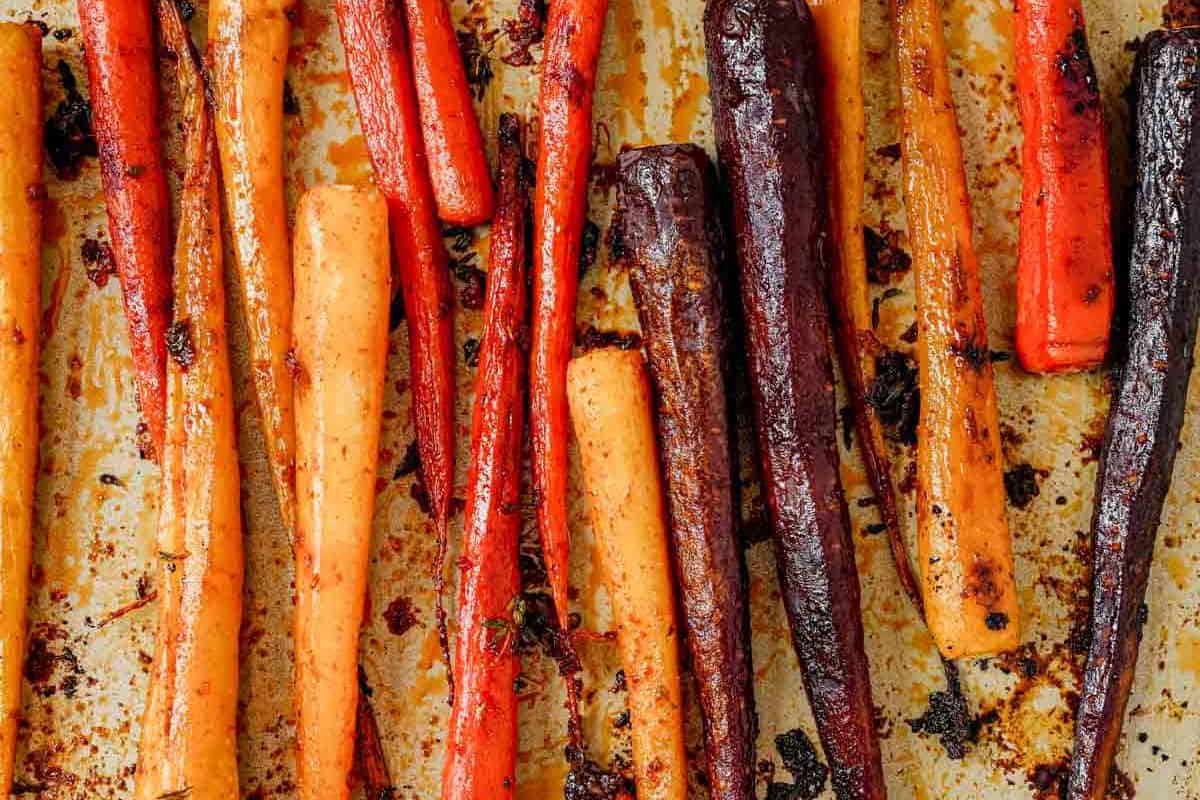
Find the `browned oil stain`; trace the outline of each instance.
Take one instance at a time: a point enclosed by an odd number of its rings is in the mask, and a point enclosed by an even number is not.
[[[682,142],[689,140],[702,106],[703,99],[708,94],[708,83],[706,77],[697,72],[688,72],[684,89],[676,96],[672,112],[671,133],[671,141]]]
[[[614,106],[623,109],[628,115],[631,124],[621,127],[625,139],[638,135],[645,129],[647,96],[647,76],[643,63],[646,47],[643,35],[643,18],[635,0],[611,0],[606,35],[615,46],[616,56],[613,63],[613,71],[604,82],[603,88],[617,96]]]
[[[355,134],[343,141],[330,143],[327,148],[327,163],[333,168],[336,182],[346,184],[360,184],[366,182],[372,173],[364,137],[360,134]]]

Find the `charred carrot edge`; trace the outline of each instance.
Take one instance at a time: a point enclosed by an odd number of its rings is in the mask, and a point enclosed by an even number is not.
[[[569,612],[569,530],[567,517],[568,411],[565,386],[567,365],[574,344],[579,255],[586,210],[591,151],[593,93],[608,0],[560,0],[550,5],[546,31],[539,105],[540,118],[534,209],[533,297],[530,370],[530,417],[534,495],[545,563],[559,626],[567,646],[571,646]],[[578,744],[578,690],[573,675],[567,678],[574,742]]]
[[[227,346],[215,145],[200,63],[175,0],[157,0],[156,9],[163,41],[174,58],[186,133],[185,162],[174,275],[174,317],[169,336],[167,439],[162,453],[163,493],[160,520],[159,627],[138,756],[136,800],[155,800],[184,792],[195,800],[238,797],[237,726],[238,674],[243,571],[240,488],[232,387]]]
[[[1065,372],[1085,370],[1104,361],[1115,303],[1107,144],[1097,77],[1088,49],[1080,0],[1021,0],[1016,9],[1016,80],[1024,139],[1022,169],[1023,182],[1017,282],[1016,349],[1021,365],[1030,372]]]
[[[122,287],[139,404],[155,451],[160,450],[164,439],[166,355],[165,336],[171,304],[171,285],[168,196],[160,149],[158,79],[150,0],[78,0],[80,27],[84,43],[93,118],[108,216],[111,246]]]
[[[637,797],[643,800],[687,800],[687,776],[678,652],[678,632],[667,539],[665,503],[661,484],[649,381],[640,352],[604,347],[573,360],[568,367],[567,391],[589,502],[589,511],[598,545],[598,555],[607,583],[628,690]]]
[[[902,180],[917,289],[919,379],[922,400],[919,424],[917,522],[926,621],[943,657],[953,658],[994,653],[1014,648],[1019,641],[1019,620],[999,442],[999,424],[977,263],[971,240],[971,216],[954,105],[950,87],[940,9],[936,0],[893,0],[893,12],[901,95]]]
[[[292,279],[283,175],[283,87],[290,33],[289,14],[296,0],[213,0],[209,8],[209,45],[217,143],[221,158],[225,203],[246,320],[253,384],[280,512],[288,536],[293,539],[295,521],[293,380],[286,363],[291,341]]]
[[[829,204],[834,246],[830,253],[836,341],[850,397],[861,457],[886,530],[901,586],[920,613],[923,605],[901,530],[882,424],[875,408],[865,399],[876,377],[874,358],[879,349],[872,328],[862,217],[865,176],[865,122],[861,69],[861,0],[811,0],[810,7],[814,19],[819,57],[824,79],[821,113],[828,170]]]
[[[1074,750],[1066,798],[1070,800],[1104,800],[1108,791],[1134,676],[1145,610],[1144,601],[1163,505],[1169,489],[1185,415],[1200,305],[1200,104],[1200,28],[1152,31],[1144,41],[1135,70],[1136,104],[1136,192],[1130,265],[1127,358],[1117,377],[1098,472],[1093,537],[1091,637],[1076,722]],[[1195,2],[1170,4],[1172,21],[1197,22]]]
[[[0,797],[10,796],[21,704],[23,655],[25,650],[38,428],[38,367],[43,184],[41,57],[41,33],[33,26],[0,23],[0,80],[8,89],[0,111],[0,191],[0,305],[0,463],[0,697]]]
[[[297,443],[297,598],[295,618],[298,800],[346,800],[353,757],[358,688],[357,675],[359,633],[365,602],[385,370],[390,287],[385,198],[372,187],[318,186],[303,195],[298,209],[294,259],[295,268],[294,349],[297,366],[296,397]]]
[[[490,172],[455,29],[446,0],[404,0],[405,14],[412,52],[413,70],[421,117],[425,149],[429,162],[431,182],[440,218],[456,225],[475,225],[491,219],[494,203]]]
[[[437,220],[424,150],[409,55],[398,0],[337,0],[335,6],[362,128],[374,168],[376,183],[388,201],[391,233],[409,332],[413,417],[422,468],[437,531],[438,551],[435,565],[438,627],[452,702],[453,684],[443,602],[446,541],[451,494],[453,489],[455,361],[452,310],[446,252]]]
[[[458,696],[452,710],[444,764],[442,800],[490,800],[514,796],[517,743],[517,707],[514,683],[519,667],[516,650],[520,595],[519,546],[524,363],[521,333],[526,323],[526,282],[528,199],[522,177],[524,154],[520,119],[507,113],[499,121],[499,205],[492,226],[484,322],[479,357],[472,428],[472,457],[469,477],[459,598],[455,661]]]
[[[355,735],[355,769],[362,782],[365,800],[393,800],[396,789],[392,782],[384,754],[382,740],[375,715],[370,700],[371,690],[367,683],[365,672],[360,664],[358,676],[359,688],[356,712]]]

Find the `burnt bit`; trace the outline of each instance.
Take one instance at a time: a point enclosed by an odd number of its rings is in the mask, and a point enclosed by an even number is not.
[[[1083,28],[1077,12],[1072,11],[1074,26],[1067,38],[1066,42],[1055,58],[1055,66],[1062,82],[1064,98],[1070,102],[1074,113],[1081,115],[1088,112],[1097,113],[1100,105],[1100,98],[1098,82]]]
[[[409,443],[401,460],[397,466],[393,476],[394,480],[414,473],[420,468],[421,464],[419,448],[415,440]]]
[[[124,488],[126,484],[118,477],[110,473],[104,473],[99,476],[99,481],[102,485]]]
[[[949,758],[957,760],[964,758],[969,744],[975,743],[984,724],[990,720],[987,716],[972,716],[962,691],[960,678],[956,666],[944,661],[948,689],[930,693],[928,709],[919,717],[907,721],[913,732],[937,735]]]
[[[66,61],[59,60],[57,70],[64,97],[58,104],[45,124],[43,137],[47,155],[59,178],[70,180],[79,175],[81,159],[99,155],[92,124],[92,112],[89,102],[79,91],[77,81],[70,66]]]
[[[812,742],[802,730],[795,729],[776,736],[775,744],[783,765],[792,776],[793,780],[791,784],[771,781],[768,790],[768,800],[813,800],[821,794],[827,782],[829,773],[828,767],[820,761]]]
[[[301,113],[301,106],[289,81],[285,79],[283,86],[282,104],[283,114],[291,116],[299,116]]]
[[[94,238],[86,238],[81,245],[81,256],[89,281],[99,288],[105,287],[110,277],[116,274],[116,266],[109,245]]]
[[[912,359],[897,351],[888,351],[876,358],[876,377],[866,395],[866,402],[876,410],[889,438],[907,445],[916,445],[920,403],[917,369]]]
[[[487,88],[494,76],[489,53],[484,50],[478,34],[474,31],[466,30],[458,30],[457,36],[467,80],[471,88],[472,95],[476,101],[482,100]]]
[[[989,630],[996,631],[1000,631],[1006,629],[1009,623],[1009,619],[1008,615],[1002,612],[991,612],[986,615],[985,622],[986,626]]]
[[[1164,27],[1173,28],[1200,26],[1200,3],[1196,0],[1168,0],[1163,10],[1163,17]]]
[[[1010,505],[1021,510],[1026,509],[1040,493],[1038,481],[1038,472],[1029,463],[1020,463],[1004,473],[1004,485]]]
[[[449,260],[449,268],[455,279],[462,284],[459,294],[459,301],[463,308],[470,310],[479,310],[483,308],[486,292],[486,273],[479,269],[476,264],[477,253],[468,249],[459,250],[457,246],[463,235],[455,235],[451,248],[453,254]]]
[[[1027,779],[1029,786],[1035,791],[1034,800],[1065,800],[1068,784],[1069,768],[1065,763],[1038,764],[1027,772]]]
[[[174,322],[166,330],[166,348],[168,353],[185,372],[194,363],[196,355],[191,333],[190,319],[185,318]]]
[[[62,42],[70,40],[74,36],[74,31],[69,28],[59,28],[54,30],[52,35],[57,41]]]
[[[520,0],[516,18],[506,19],[503,23],[503,30],[511,45],[510,52],[501,59],[507,65],[517,67],[533,65],[534,60],[530,51],[531,47],[543,41],[545,30],[546,4],[545,0]]]
[[[962,330],[956,330],[955,338],[950,347],[951,354],[977,373],[983,371],[991,362],[991,354],[978,328],[970,331]]]
[[[593,325],[589,325],[583,332],[577,332],[576,343],[580,348],[586,351],[604,347],[615,347],[625,350],[641,348],[641,337],[639,333],[632,331],[625,332],[617,331],[601,331]]]
[[[478,367],[480,344],[480,340],[473,337],[465,340],[463,346],[463,360],[467,367],[474,368]]]
[[[578,267],[578,276],[583,277],[596,261],[600,239],[600,232],[598,226],[588,218],[584,224],[581,240],[581,246]]]
[[[630,778],[615,770],[605,769],[586,757],[579,748],[572,746],[567,748],[566,757],[571,766],[567,776],[564,788],[564,800],[618,800],[618,798],[635,796],[634,784]]]
[[[419,620],[414,606],[410,598],[400,595],[391,601],[383,614],[389,632],[394,635],[401,636],[418,624]]]
[[[885,230],[883,234],[865,225],[863,230],[868,281],[878,284],[886,284],[911,270],[912,260],[908,253],[899,247],[899,231]]]

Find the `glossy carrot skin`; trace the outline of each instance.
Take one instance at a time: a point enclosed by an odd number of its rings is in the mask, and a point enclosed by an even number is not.
[[[0,83],[9,88],[0,111],[0,201],[0,263],[0,797],[8,797],[12,787],[14,759],[21,705],[22,671],[25,649],[38,433],[38,374],[43,178],[41,60],[41,34],[34,26],[0,23]]]
[[[176,253],[171,359],[168,365],[168,434],[162,454],[163,496],[160,514],[159,626],[138,755],[135,800],[156,800],[181,792],[196,800],[224,800],[238,796],[237,731],[238,665],[243,573],[240,487],[236,429],[227,342],[215,142],[199,64],[175,0],[156,1],[162,38],[176,62],[186,128],[185,165]]]
[[[1098,82],[1088,50],[1081,0],[1020,0],[1016,12],[1016,82],[1024,137],[1021,233],[1018,267],[1016,350],[1022,366],[1030,372],[1064,372],[1084,370],[1102,363],[1106,355],[1114,305],[1114,284],[1107,146]]]
[[[149,0],[78,0],[80,27],[84,43],[95,132],[108,215],[111,246],[122,287],[139,405],[156,451],[161,449],[164,435],[166,354],[165,335],[171,306],[170,217],[166,183],[160,148],[157,54]]]
[[[587,203],[587,191],[591,154],[593,92],[608,0],[558,0],[550,5],[546,31],[539,104],[540,116],[534,211],[534,237],[532,343],[530,366],[530,414],[534,492],[545,564],[561,630],[568,631],[569,531],[567,515],[568,411],[565,388],[567,363],[574,345],[579,256]]]
[[[896,0],[893,7],[902,106],[901,133],[904,196],[917,288],[918,354],[921,403],[917,468],[917,513],[919,562],[922,566],[925,618],[942,655],[949,659],[1002,652],[1019,643],[1019,619],[1003,482],[998,417],[978,269],[972,242],[971,214],[938,0]]]
[[[365,601],[385,372],[390,289],[385,199],[372,187],[319,186],[304,194],[297,212],[294,330],[296,366],[297,474],[297,596],[295,622],[297,732],[297,797],[301,800],[348,800],[358,695],[358,642]]]
[[[293,382],[286,361],[291,342],[292,278],[283,174],[283,87],[290,33],[289,14],[296,0],[213,0],[209,7],[209,47],[217,142],[221,158],[225,203],[246,321],[253,383],[281,516],[289,536],[294,536],[294,435]]]
[[[494,800],[514,796],[516,781],[517,706],[514,684],[520,664],[515,651],[519,623],[513,618],[520,591],[519,556],[521,459],[523,436],[523,386],[525,367],[521,337],[526,321],[526,276],[528,204],[527,189],[522,178],[523,150],[520,120],[507,113],[500,118],[499,204],[491,231],[491,250],[472,428],[472,446],[459,591],[455,667],[457,697],[452,710],[443,775],[442,800]]]
[[[491,219],[494,203],[490,172],[455,29],[446,0],[404,0],[405,15],[412,53],[412,63],[432,186],[440,218],[455,225],[475,225]]]

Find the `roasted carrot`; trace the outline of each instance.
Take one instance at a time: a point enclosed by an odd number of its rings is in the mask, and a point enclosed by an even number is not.
[[[1170,485],[1184,419],[1200,305],[1200,28],[1150,32],[1142,45],[1134,77],[1137,98],[1135,108],[1136,195],[1133,211],[1133,242],[1130,264],[1127,356],[1117,378],[1099,465],[1093,532],[1091,637],[1076,722],[1074,752],[1066,797],[1072,800],[1106,799],[1134,676],[1146,605],[1144,601],[1162,509]],[[1196,20],[1196,3],[1170,3],[1173,21]]]
[[[609,595],[628,689],[637,796],[643,800],[687,800],[687,784],[678,653],[678,631],[668,549],[664,498],[661,486],[649,383],[640,352],[604,347],[573,360],[568,367],[567,384],[571,417],[578,442],[591,519]]]
[[[1003,483],[998,418],[977,263],[971,240],[971,216],[955,110],[949,80],[940,8],[938,0],[894,0],[893,7],[901,97],[903,186],[916,283],[920,401],[917,513],[919,561],[923,570],[923,597],[927,623],[942,655],[951,659],[999,652],[1015,647],[1019,640],[1019,621]]]
[[[77,0],[88,73],[94,128],[98,146],[112,250],[122,287],[139,404],[154,450],[161,450],[164,434],[166,355],[165,337],[171,302],[169,207],[160,146],[158,85],[155,42],[150,0]]]
[[[209,7],[209,45],[218,148],[221,158],[226,209],[246,320],[253,383],[281,516],[289,536],[294,536],[294,420],[292,379],[286,363],[291,341],[292,281],[283,177],[283,87],[290,32],[288,16],[296,0],[213,0]]]
[[[504,114],[499,120],[499,205],[492,226],[484,322],[479,355],[472,429],[472,456],[469,477],[459,595],[455,662],[458,696],[452,710],[444,764],[442,800],[495,800],[514,796],[516,760],[516,697],[513,685],[520,665],[515,650],[520,616],[519,511],[523,433],[523,387],[525,367],[521,333],[526,323],[527,189],[522,178],[524,155],[520,118]]]
[[[353,757],[357,699],[358,640],[366,593],[386,355],[390,289],[386,201],[375,189],[320,185],[304,195],[298,208],[295,253],[294,353],[297,366],[296,395],[297,451],[297,598],[295,623],[298,777],[299,800],[346,800]]]
[[[38,430],[38,370],[43,184],[41,58],[41,35],[34,26],[0,23],[0,81],[9,89],[0,109],[0,221],[0,368],[0,797],[8,797],[13,783],[14,757],[21,706],[22,669],[25,645]]]
[[[866,399],[876,377],[875,356],[880,350],[873,334],[862,219],[865,172],[865,122],[861,70],[861,0],[810,0],[823,79],[821,113],[827,165],[828,195],[833,246],[829,252],[832,270],[831,295],[834,306],[835,337],[850,400],[860,454],[884,524],[900,583],[917,609],[921,610],[921,599],[899,523],[882,423],[876,409]]]
[[[533,479],[538,521],[547,572],[560,629],[569,634],[569,532],[567,514],[568,414],[565,386],[567,364],[574,344],[579,255],[587,202],[587,185],[591,158],[592,102],[607,0],[559,0],[549,6],[539,102],[540,118],[534,206],[534,238],[532,335],[530,369],[530,415]]]
[[[490,220],[494,204],[491,178],[478,121],[475,114],[457,35],[446,0],[404,0],[405,17],[411,45],[412,63],[420,111],[425,149],[429,162],[430,177],[439,215],[445,221],[459,225],[474,225]]]
[[[437,218],[421,135],[417,102],[399,0],[337,0],[335,6],[362,128],[374,168],[375,181],[388,203],[390,228],[409,333],[413,417],[423,478],[427,488],[438,537],[436,564],[438,628],[453,699],[453,684],[449,669],[449,649],[442,598],[447,529],[453,481],[454,435],[454,352],[452,307],[446,254]]]
[[[162,453],[163,498],[160,510],[159,625],[139,748],[135,790],[136,800],[154,800],[183,794],[195,800],[223,800],[238,796],[237,729],[238,667],[243,571],[239,469],[226,326],[215,140],[199,61],[175,0],[157,0],[156,9],[163,41],[175,60],[185,128],[185,171],[181,195],[174,270],[174,317],[168,332],[168,433]]]
[[[1098,82],[1088,48],[1080,0],[1021,0],[1016,7],[1016,82],[1024,138],[1022,170],[1023,182],[1018,270],[1016,348],[1022,367],[1033,372],[1065,372],[1089,369],[1105,360],[1115,301],[1107,145]]]

